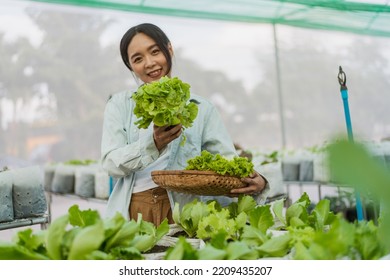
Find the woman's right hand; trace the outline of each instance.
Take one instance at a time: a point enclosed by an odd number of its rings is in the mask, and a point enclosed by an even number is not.
[[[158,126],[154,125],[153,130],[153,136],[155,144],[158,150],[160,151],[170,143],[170,142],[179,137],[182,132],[182,124],[177,124],[179,125],[171,126]]]

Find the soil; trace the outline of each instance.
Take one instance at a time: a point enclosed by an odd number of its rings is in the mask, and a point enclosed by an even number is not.
[[[154,246],[153,248],[146,252],[144,252],[148,254],[151,253],[158,253],[167,251],[168,247],[169,249],[170,247],[158,245]]]
[[[190,238],[186,232],[184,231],[179,231],[174,234],[170,236],[175,237],[183,236],[187,238]]]

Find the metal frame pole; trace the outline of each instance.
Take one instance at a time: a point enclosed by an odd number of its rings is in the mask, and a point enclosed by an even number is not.
[[[283,98],[281,82],[281,77],[280,64],[279,57],[278,42],[277,37],[276,24],[274,23],[272,24],[273,28],[274,46],[276,69],[276,71],[277,87],[279,111],[280,120],[281,136],[281,140],[282,148],[285,148],[286,144],[285,126],[284,109]]]

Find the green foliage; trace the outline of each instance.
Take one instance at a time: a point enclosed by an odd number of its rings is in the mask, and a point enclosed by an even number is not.
[[[97,161],[95,160],[87,159],[83,160],[77,159],[70,159],[72,160],[65,161],[64,164],[73,165],[91,165],[89,164],[97,163]]]
[[[390,201],[390,174],[386,168],[374,157],[362,143],[352,142],[345,139],[339,139],[331,144],[328,148],[331,174],[336,182],[353,187],[360,196],[373,196],[375,200],[380,202],[380,216],[378,222],[378,234],[379,242],[388,254],[390,251],[390,241],[388,237],[390,234],[390,213],[389,209]]]
[[[167,218],[156,228],[153,223],[143,221],[140,215],[137,221],[132,220],[128,221],[118,213],[112,218],[108,219],[101,219],[97,211],[89,210],[80,211],[77,205],[70,207],[67,214],[58,218],[52,222],[47,230],[33,234],[31,229],[18,232],[15,238],[14,242],[0,242],[0,248],[1,254],[0,259],[7,259],[11,260],[18,259],[32,260],[37,259],[71,260],[98,259],[143,259],[142,253],[151,249],[169,230]]]
[[[201,219],[209,214],[215,207],[216,201],[213,202],[207,205],[206,203],[199,202],[195,199],[190,203],[186,203],[180,211],[180,205],[176,202],[173,211],[173,218],[174,222],[178,225],[187,233],[189,237],[194,237],[198,229],[199,223]]]
[[[220,232],[226,233],[226,238],[228,239],[237,240],[239,237],[239,231],[243,228],[245,224],[247,219],[247,215],[243,212],[239,214],[236,218],[230,218],[230,213],[228,209],[225,208],[220,211],[214,211],[207,216],[202,218],[199,223],[198,228],[196,235],[199,238],[207,240],[207,239],[215,237]]]
[[[233,202],[224,208],[215,200],[208,201],[207,203],[197,201],[196,199],[191,202],[184,205],[181,210],[178,203],[175,204],[173,212],[173,220],[186,232],[189,237],[195,237],[207,240],[212,240],[218,237],[224,236],[224,238],[231,240],[237,240],[239,239],[248,220],[248,214],[254,212],[257,205],[254,199],[250,196],[240,195],[237,202]]]
[[[104,243],[104,251],[108,251],[113,248],[118,247],[125,247],[130,246],[130,242],[135,236],[139,230],[139,223],[133,220],[126,222],[123,217],[119,215],[122,218],[119,220],[114,218],[116,222],[117,222],[119,226],[115,228],[113,232],[108,235],[106,235],[107,238]],[[113,230],[113,228],[109,228],[109,231]]]
[[[202,150],[201,155],[195,157],[188,160],[185,170],[213,171],[221,175],[226,175],[235,176],[241,178],[247,177],[254,172],[254,167],[253,163],[246,158],[237,156],[232,159],[228,159],[224,157],[219,154],[214,155],[206,150]]]
[[[229,210],[231,218],[232,217],[237,217],[240,213],[244,212],[248,214],[253,210],[254,210],[257,205],[257,203],[252,196],[246,195],[240,195],[237,202],[231,202],[227,207]]]
[[[278,162],[279,158],[280,154],[279,156],[279,151],[276,150],[268,154],[264,154],[264,158],[262,162],[259,164],[263,165],[270,164],[270,163],[274,163]]]
[[[260,246],[268,241],[271,237],[266,232],[275,224],[273,216],[270,209],[270,205],[260,205],[248,213],[248,218],[249,224],[245,225],[242,233],[240,238],[244,241],[249,245],[254,246]]]
[[[286,234],[285,234],[271,238],[265,242],[261,245],[255,248],[259,253],[260,256],[265,257],[282,257],[289,253],[289,252],[291,248],[290,243],[291,239],[290,235]]]
[[[184,131],[185,128],[191,127],[198,113],[197,103],[189,102],[190,96],[190,85],[181,81],[179,78],[175,77],[171,78],[164,76],[160,80],[145,84],[138,88],[137,92],[132,95],[132,97],[136,104],[134,109],[134,113],[139,119],[134,123],[140,128],[148,128],[152,121],[157,126],[173,126],[181,123]],[[184,137],[182,141],[186,141]]]
[[[329,200],[325,199],[322,200],[317,203],[314,209],[309,213],[309,207],[311,203],[310,198],[305,191],[300,198],[289,206],[286,210],[284,215],[283,210],[284,200],[279,200],[274,203],[272,209],[279,224],[278,228],[286,230],[290,227],[294,227],[297,228],[302,227],[309,226],[317,230],[322,230],[332,222],[334,218],[334,214],[330,210],[330,205]]]
[[[266,233],[269,228],[271,228],[274,224],[274,220],[272,214],[270,210],[270,205],[264,205],[257,207],[250,212],[249,215],[249,224],[253,227],[260,230],[262,233]]]
[[[148,222],[144,221],[140,215],[139,216],[138,221],[139,227],[138,231],[132,239],[129,245],[137,249],[141,252],[146,252],[153,248],[160,239],[169,231],[168,220],[166,219],[156,228],[153,223]]]
[[[257,251],[253,250],[249,245],[244,242],[240,241],[235,241],[227,242],[225,236],[221,233],[216,240],[222,240],[218,246],[218,244],[206,243],[205,246],[199,249],[194,249],[186,240],[183,236],[179,237],[177,244],[175,246],[168,249],[164,259],[168,260],[246,260],[257,259],[258,255]]]
[[[165,259],[168,260],[193,260],[198,259],[198,253],[197,249],[193,248],[190,243],[186,241],[185,237],[181,236],[180,236],[176,245],[175,246],[168,249],[165,255]]]
[[[180,211],[179,203],[175,205],[173,216],[175,222],[193,236],[203,239],[205,245],[200,248],[193,248],[182,235],[176,244],[168,249],[164,257],[168,260],[191,260],[196,259],[209,260],[233,260],[271,258],[316,260],[336,260],[341,259],[376,260],[390,253],[387,246],[388,228],[386,223],[387,213],[381,215],[377,225],[372,221],[349,222],[340,215],[336,215],[330,211],[330,202],[326,199],[321,200],[309,211],[311,202],[307,194],[303,193],[301,197],[287,208],[283,209],[283,200],[276,201],[272,205],[257,205],[252,197],[243,195],[226,207],[222,207],[214,200],[203,202],[194,201],[183,206]],[[148,222],[143,221],[141,216],[136,220],[127,221],[119,213],[111,219],[102,220],[95,210],[80,211],[77,206],[72,206],[66,215],[55,220],[47,230],[34,235],[31,229],[18,232],[13,243],[0,242],[1,259],[87,259],[91,260],[144,259],[142,253],[148,252],[169,230],[167,219],[158,228]]]

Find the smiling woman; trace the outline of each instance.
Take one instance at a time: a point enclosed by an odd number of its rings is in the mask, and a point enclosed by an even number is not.
[[[189,91],[190,86],[175,77],[171,78],[173,49],[171,42],[162,29],[152,23],[143,23],[132,27],[124,34],[120,42],[120,48],[122,59],[127,68],[145,84],[132,91],[127,90],[116,94],[108,101],[104,113],[103,131],[101,151],[102,165],[109,175],[119,178],[109,198],[107,209],[109,217],[119,212],[125,217],[135,220],[141,212],[143,219],[158,225],[165,219],[172,223],[172,210],[175,202],[182,204],[196,198],[201,201],[211,199],[204,194],[196,195],[183,195],[179,192],[163,189],[152,180],[151,173],[156,170],[181,170],[185,168],[187,161],[205,151],[227,157],[238,157],[233,143],[216,109],[208,100]],[[257,172],[252,171],[241,178],[243,185],[222,196],[214,197],[223,205],[232,201],[232,197],[242,194],[255,194],[259,204],[264,203],[269,187],[266,180]],[[191,102],[187,102],[191,97]]]
[[[388,39],[354,35],[346,33],[317,30],[302,29],[277,25],[276,32],[279,53],[281,94],[279,99],[278,93],[273,30],[271,25],[263,23],[251,23],[154,15],[68,5],[52,4],[34,1],[13,1],[3,0],[0,6],[0,58],[4,67],[0,69],[0,98],[8,104],[22,97],[23,106],[32,106],[29,99],[42,94],[38,84],[47,84],[47,93],[54,97],[55,106],[49,108],[40,101],[41,114],[46,120],[27,122],[8,113],[9,108],[0,111],[0,121],[11,120],[16,120],[11,132],[8,121],[6,126],[2,126],[0,152],[5,153],[11,151],[21,157],[28,158],[31,152],[24,148],[28,136],[22,130],[30,129],[39,134],[51,131],[64,140],[50,155],[51,160],[66,160],[70,158],[98,158],[99,144],[95,136],[101,132],[102,108],[112,89],[133,88],[138,85],[123,67],[118,66],[119,53],[117,43],[129,25],[135,25],[144,21],[155,23],[170,34],[170,39],[175,43],[172,75],[177,76],[191,85],[192,90],[214,103],[234,140],[256,153],[282,148],[280,105],[284,107],[286,143],[287,148],[309,147],[321,144],[334,133],[345,130],[336,75],[340,62],[350,78],[351,112],[356,135],[375,140],[389,136],[390,130],[387,109],[389,101],[387,96],[382,94],[389,88],[387,76],[390,71],[388,50],[390,44]],[[330,115],[327,108],[336,108]],[[375,90],[375,94],[366,94]]]

